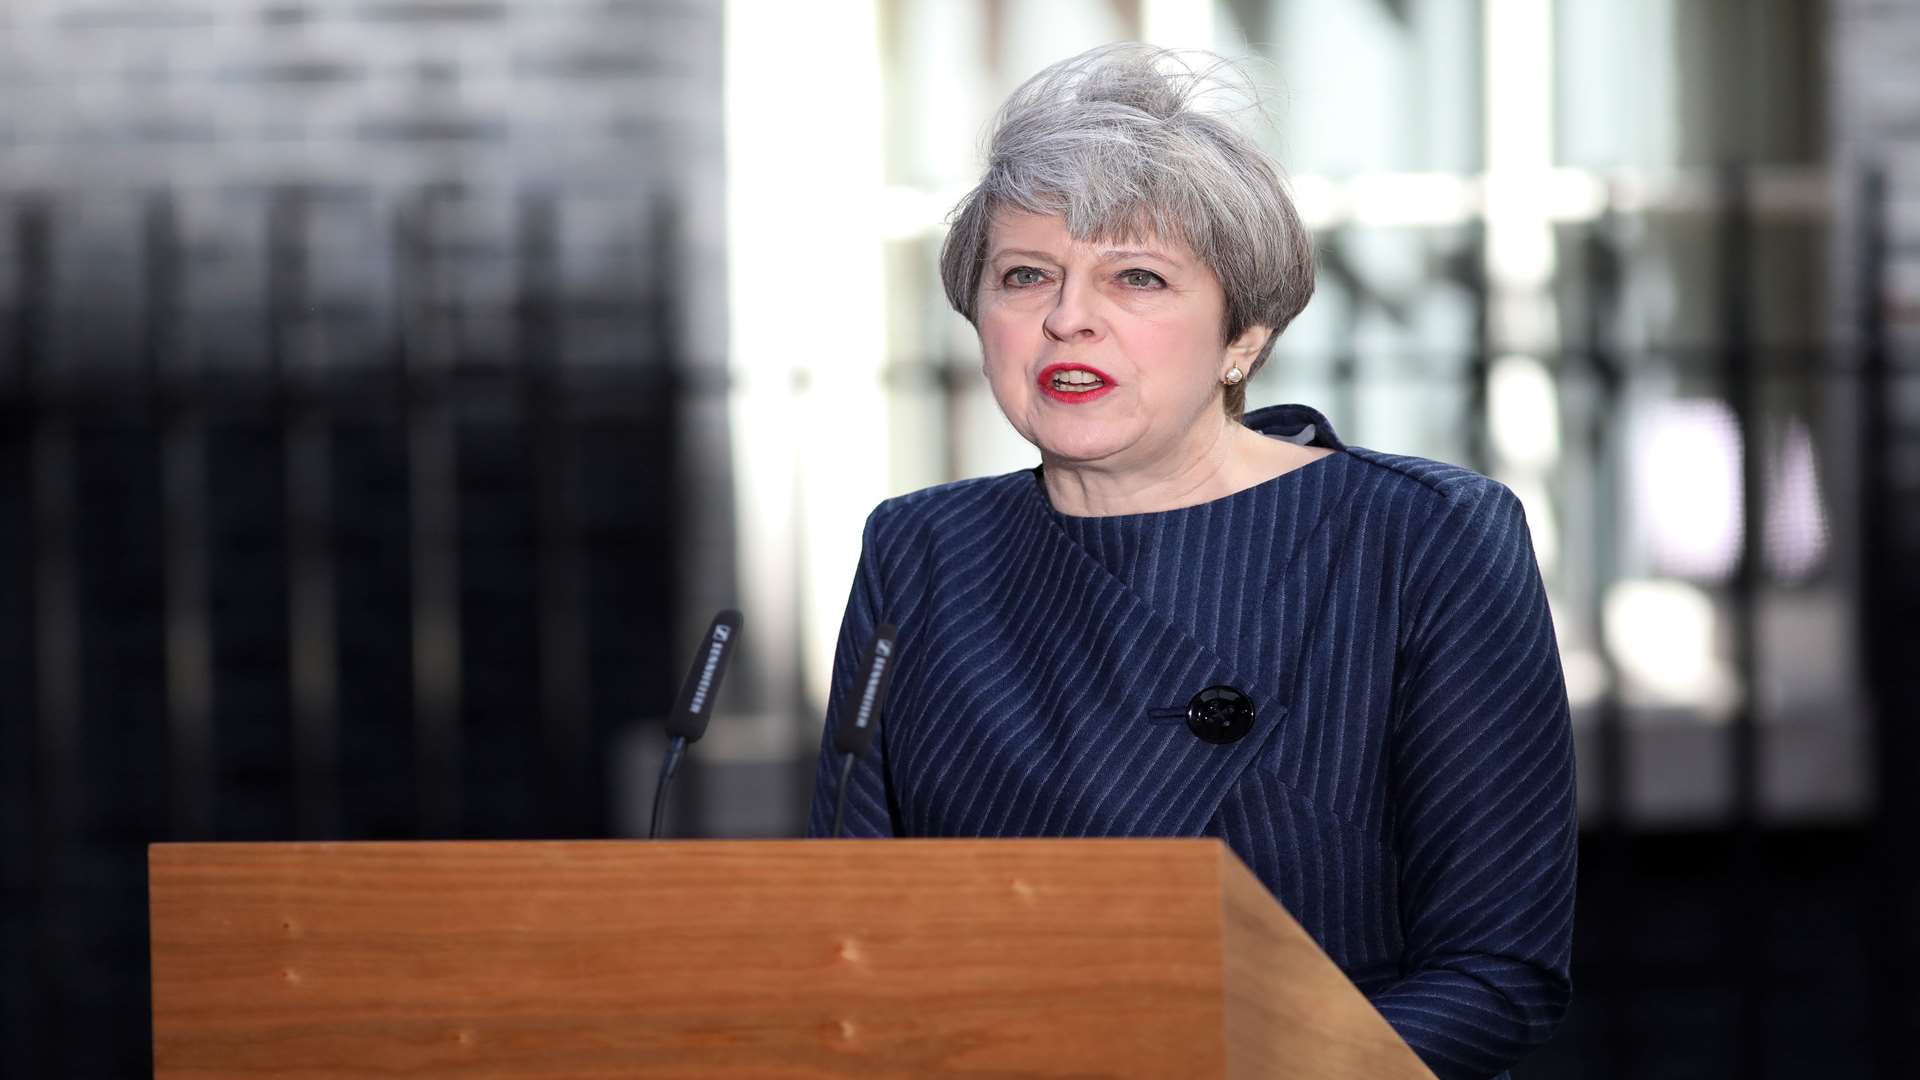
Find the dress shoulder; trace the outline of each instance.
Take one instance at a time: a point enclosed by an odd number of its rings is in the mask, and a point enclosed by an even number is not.
[[[1025,470],[992,476],[964,479],[936,485],[882,500],[869,515],[866,530],[867,542],[893,547],[903,536],[958,530],[969,531],[985,521],[1013,512],[1029,504],[1036,481],[1032,472]]]
[[[1350,454],[1369,465],[1395,473],[1440,495],[1450,498],[1484,485],[1498,485],[1497,481],[1464,466],[1416,456],[1395,454],[1355,446],[1347,448]]]
[[[1348,447],[1347,452],[1366,466],[1392,474],[1390,483],[1410,485],[1426,493],[1410,500],[1416,513],[1432,518],[1444,513],[1448,516],[1470,514],[1475,506],[1497,507],[1517,503],[1517,497],[1504,483],[1464,466],[1416,456],[1391,454],[1360,447]]]

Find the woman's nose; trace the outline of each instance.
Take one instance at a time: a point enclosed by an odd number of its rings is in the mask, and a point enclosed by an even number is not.
[[[1061,286],[1056,296],[1056,301],[1043,322],[1043,329],[1050,339],[1063,342],[1096,337],[1099,332],[1094,302],[1087,286],[1070,277]]]

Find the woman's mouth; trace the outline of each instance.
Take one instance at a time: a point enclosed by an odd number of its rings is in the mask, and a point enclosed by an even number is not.
[[[1113,380],[1103,372],[1089,366],[1078,364],[1053,364],[1042,370],[1036,381],[1042,391],[1050,398],[1067,404],[1084,404],[1103,396],[1113,388]]]

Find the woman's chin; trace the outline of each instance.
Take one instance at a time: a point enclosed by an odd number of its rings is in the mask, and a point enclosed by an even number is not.
[[[1131,445],[1132,440],[1104,425],[1073,424],[1069,425],[1052,425],[1047,429],[1036,433],[1037,437],[1032,440],[1046,458],[1066,463],[1102,461],[1111,458]]]

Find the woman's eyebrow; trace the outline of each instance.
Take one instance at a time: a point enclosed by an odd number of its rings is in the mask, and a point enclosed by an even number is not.
[[[1130,259],[1146,258],[1155,259],[1178,267],[1186,265],[1183,261],[1166,252],[1149,249],[1112,249],[1099,252],[1101,261],[1124,261]],[[990,263],[1009,257],[1020,257],[1058,263],[1058,258],[1052,253],[1031,249],[1001,249],[993,252],[989,258]]]
[[[1116,249],[1101,252],[1101,258],[1105,261],[1122,261],[1130,259],[1143,258],[1156,259],[1177,266],[1185,265],[1182,261],[1165,252],[1148,249]]]

